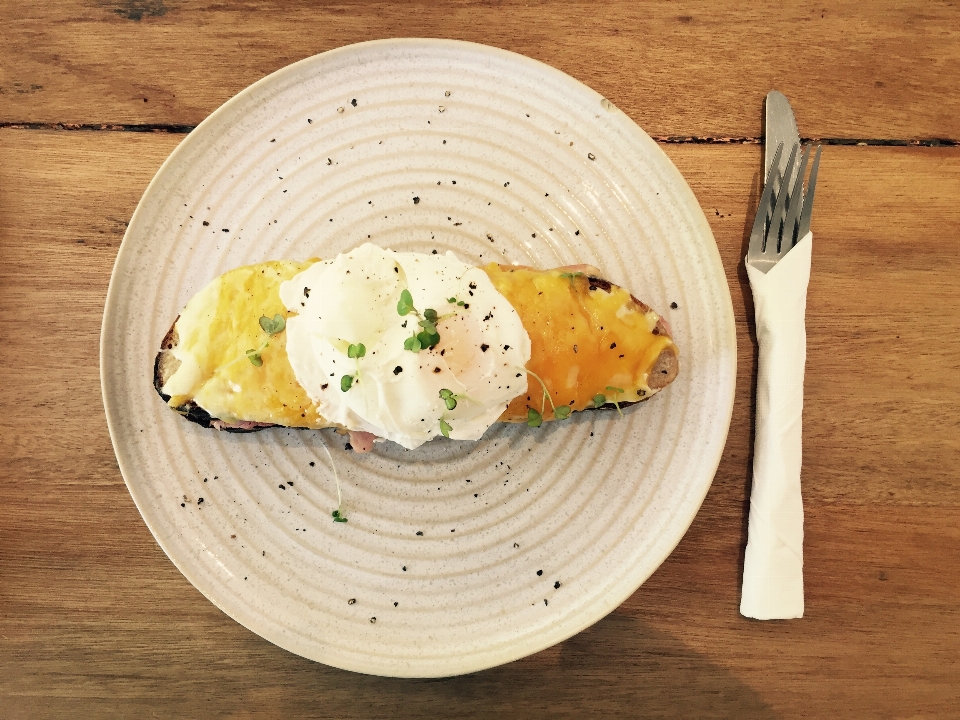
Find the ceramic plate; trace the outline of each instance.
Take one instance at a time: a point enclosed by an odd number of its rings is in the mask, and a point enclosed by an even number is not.
[[[694,517],[715,473],[728,430],[735,383],[735,331],[730,294],[712,233],[688,185],[655,143],[609,101],[563,73],[528,58],[484,46],[450,41],[392,40],[349,46],[303,60],[256,83],[222,106],[183,140],[150,183],[128,227],[111,280],[102,330],[101,376],[109,427],[123,477],[147,525],[171,560],[206,597],[245,627],[289,651],[340,668],[388,676],[442,676],[476,671],[528,655],[569,637],[605,616],[633,593],[675,547]],[[162,338],[188,299],[214,277],[232,267],[271,259],[331,256],[368,241],[402,251],[453,251],[466,261],[528,264],[542,268],[588,262],[667,316],[681,351],[682,375],[663,393],[624,412],[594,411],[537,429],[496,424],[479,442],[432,441],[414,452],[383,442],[368,456],[348,452],[336,433],[277,429],[243,435],[204,430],[169,411],[151,387],[153,360]],[[339,472],[348,524],[331,522],[337,494],[327,447]]]

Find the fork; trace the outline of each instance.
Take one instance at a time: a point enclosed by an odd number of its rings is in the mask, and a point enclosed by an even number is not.
[[[779,161],[784,146],[780,143],[775,153],[759,204],[745,261],[765,274],[801,239],[809,232],[821,147],[817,147],[805,197],[803,190],[803,181],[810,152],[809,144],[802,151],[798,170],[794,181],[794,165],[800,144],[793,145],[783,176],[779,175]]]

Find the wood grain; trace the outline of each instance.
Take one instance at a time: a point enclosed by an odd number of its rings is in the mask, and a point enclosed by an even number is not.
[[[245,718],[488,717],[907,718],[952,717],[960,703],[960,534],[956,520],[960,497],[960,392],[956,380],[960,362],[960,252],[960,148],[829,147],[824,154],[814,222],[814,269],[810,287],[804,466],[807,614],[801,621],[758,623],[737,614],[748,486],[755,363],[749,290],[741,267],[746,231],[758,194],[759,146],[664,145],[704,206],[727,270],[738,327],[738,388],[730,436],[713,487],[689,532],[657,573],[614,614],[559,646],[503,667],[465,677],[434,681],[401,681],[349,674],[304,660],[267,643],[223,615],[181,576],[150,536],[122,482],[107,434],[98,379],[99,327],[109,275],[127,221],[148,181],[181,136],[115,132],[54,132],[1,129],[0,151],[0,448],[5,478],[0,493],[0,718],[192,716]]]
[[[4,42],[0,48],[0,123],[163,124],[194,125],[243,88],[271,72],[310,55],[355,42],[392,37],[444,37],[495,45],[554,65],[601,92],[654,136],[758,137],[762,132],[760,102],[770,88],[780,89],[792,99],[805,137],[904,139],[941,138],[960,140],[960,7],[956,3],[831,0],[812,6],[803,3],[663,2],[624,0],[604,2],[461,0],[454,2],[379,3],[354,0],[297,5],[280,1],[229,4],[206,0],[71,0],[31,3],[6,0],[0,5]]]

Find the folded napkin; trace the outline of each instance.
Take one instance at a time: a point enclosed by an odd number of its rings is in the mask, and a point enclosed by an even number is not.
[[[757,334],[760,347],[757,392],[756,432],[747,544],[745,557],[740,611],[743,616],[764,620],[802,617],[804,608],[802,565],[803,515],[800,480],[801,460],[801,423],[806,346],[805,325],[806,294],[811,265],[812,233],[807,233],[766,275],[748,264],[747,271],[754,298]]]

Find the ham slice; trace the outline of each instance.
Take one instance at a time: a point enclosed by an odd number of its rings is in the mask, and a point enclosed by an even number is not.
[[[350,444],[356,453],[365,453],[370,452],[373,448],[374,442],[377,436],[371,433],[363,431],[349,431]]]

